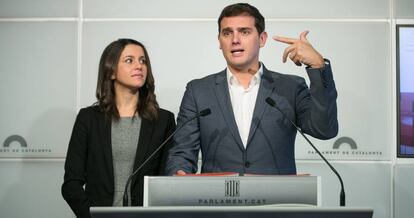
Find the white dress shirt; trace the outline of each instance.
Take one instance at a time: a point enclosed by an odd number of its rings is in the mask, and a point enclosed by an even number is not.
[[[240,136],[244,146],[246,148],[248,138],[257,97],[260,84],[261,77],[263,73],[262,64],[261,64],[259,69],[256,73],[252,78],[247,89],[242,86],[236,77],[232,74],[227,67],[227,78],[230,96],[231,101],[234,115]]]

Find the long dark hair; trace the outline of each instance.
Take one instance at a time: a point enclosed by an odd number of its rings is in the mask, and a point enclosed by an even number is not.
[[[220,34],[221,28],[221,20],[225,17],[232,17],[242,15],[246,15],[254,17],[255,21],[255,26],[259,34],[260,35],[265,29],[265,20],[263,16],[256,7],[246,3],[238,3],[230,5],[229,5],[224,8],[221,13],[218,19],[218,30]]]
[[[139,97],[136,109],[136,113],[141,117],[151,121],[157,120],[158,116],[159,105],[156,100],[154,78],[152,72],[150,60],[147,50],[143,44],[133,39],[118,39],[107,46],[102,53],[99,65],[98,78],[96,92],[97,104],[101,110],[108,117],[116,121],[118,121],[120,117],[116,104],[115,99],[114,81],[110,78],[116,72],[119,60],[122,52],[126,46],[131,44],[139,46],[143,49],[146,60],[147,71],[147,75],[145,83],[139,90]]]

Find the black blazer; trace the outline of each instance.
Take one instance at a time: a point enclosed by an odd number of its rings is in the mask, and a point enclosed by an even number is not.
[[[114,193],[114,176],[111,143],[111,120],[105,117],[103,113],[99,111],[98,106],[91,106],[86,108],[81,109],[76,119],[70,140],[66,158],[65,167],[64,182],[62,186],[62,195],[76,215],[78,217],[90,217],[89,208],[92,206],[112,206]],[[147,120],[142,118],[141,128],[139,133],[139,141],[135,159],[134,170],[175,130],[175,123],[174,114],[166,110],[159,109],[159,119],[153,122]],[[161,175],[165,166],[165,161],[169,144],[162,148],[141,170],[132,181],[131,186],[131,205],[142,205],[143,197],[143,175]]]

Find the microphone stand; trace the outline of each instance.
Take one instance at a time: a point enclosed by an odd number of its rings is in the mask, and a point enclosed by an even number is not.
[[[341,187],[340,196],[340,206],[345,206],[345,194],[343,182],[341,177],[337,171],[322,154],[313,144],[303,132],[293,121],[289,119],[285,113],[277,106],[275,102],[272,98],[268,97],[265,101],[272,107],[277,109],[281,114],[282,112],[283,117],[289,121],[304,138],[318,154],[330,168],[336,175],[338,178],[340,182]]]
[[[148,158],[131,174],[128,179],[125,186],[123,197],[123,207],[128,206],[128,201],[129,203],[128,196],[128,189],[129,185],[132,180],[132,179],[141,169],[148,161],[152,159],[152,158],[168,141],[183,127],[189,122],[193,120],[202,116],[206,116],[210,114],[211,112],[211,110],[209,109],[205,109],[201,111],[195,116],[190,119],[186,120],[183,124],[167,137],[164,141]]]

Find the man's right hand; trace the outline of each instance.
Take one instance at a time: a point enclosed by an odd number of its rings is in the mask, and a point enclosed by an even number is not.
[[[309,31],[303,31],[298,39],[294,38],[290,38],[278,36],[274,36],[273,39],[276,41],[284,43],[290,45],[284,50],[283,59],[283,63],[285,63],[288,57],[298,66],[304,64],[309,67],[314,68],[320,68],[324,67],[324,60],[321,54],[313,48],[313,47],[309,42],[306,37]]]
[[[180,176],[186,175],[186,172],[182,170],[178,170],[175,175]]]

